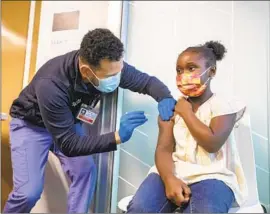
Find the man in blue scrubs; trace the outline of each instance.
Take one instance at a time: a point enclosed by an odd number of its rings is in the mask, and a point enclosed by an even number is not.
[[[130,112],[122,116],[119,131],[99,135],[87,136],[79,128],[83,122],[93,124],[97,116],[97,112],[94,108],[100,99],[101,94],[113,92],[118,86],[136,92],[149,95],[157,101],[160,115],[163,120],[169,120],[173,115],[175,102],[168,89],[160,80],[139,71],[134,67],[123,61],[123,43],[107,29],[95,29],[87,33],[82,40],[80,49],[51,59],[40,68],[30,83],[14,101],[10,110],[10,114],[13,118],[10,124],[10,138],[13,173],[13,190],[10,194],[3,211],[7,213],[29,213],[40,197],[43,189],[45,165],[47,161],[49,150],[54,147],[53,152],[59,159],[63,169],[70,179],[71,184],[68,196],[68,213],[87,213],[94,191],[96,183],[96,169],[91,154],[115,151],[118,144],[127,142],[131,137],[134,129],[147,121],[143,111]]]

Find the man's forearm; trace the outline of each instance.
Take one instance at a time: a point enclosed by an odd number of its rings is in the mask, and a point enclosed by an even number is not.
[[[166,85],[157,78],[152,76],[149,81],[146,87],[146,93],[152,97],[158,102],[164,99],[165,98],[172,98],[172,97],[171,93]]]
[[[122,73],[120,85],[122,88],[131,90],[131,91],[149,95],[150,96],[154,98],[157,102],[161,101],[162,99],[172,97],[171,93],[166,85],[157,78],[149,75],[136,69],[135,67],[130,65],[126,63],[124,63],[124,67]]]
[[[100,153],[114,151],[117,149],[117,140],[114,132],[96,136],[84,136],[78,135],[74,132],[71,131],[61,138],[60,138],[55,142],[58,144],[60,151],[64,154],[69,157],[81,156],[90,155],[97,153]]]
[[[122,144],[121,139],[119,135],[119,132],[118,131],[114,133],[115,135],[116,144],[121,144],[121,142]]]

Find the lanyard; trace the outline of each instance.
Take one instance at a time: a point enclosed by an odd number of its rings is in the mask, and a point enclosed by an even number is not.
[[[97,94],[93,96],[95,97],[89,102],[89,107],[94,108],[100,99],[101,94],[100,96],[100,94]]]

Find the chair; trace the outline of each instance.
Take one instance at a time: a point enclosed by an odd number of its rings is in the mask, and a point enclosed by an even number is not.
[[[235,129],[235,136],[237,144],[237,147],[244,172],[246,179],[248,187],[249,195],[248,193],[248,198],[245,204],[239,208],[231,208],[228,213],[265,213],[259,201],[258,191],[257,187],[257,183],[256,170],[254,154],[253,143],[251,130],[250,117],[246,112],[241,120],[236,124]]]
[[[256,169],[254,155],[252,136],[251,132],[250,117],[246,112],[243,117],[235,126],[235,136],[237,143],[237,147],[239,152],[240,160],[241,160],[244,172],[247,182],[249,193],[248,198],[246,202],[243,206],[236,208],[231,208],[228,213],[266,213],[266,211],[261,205],[259,201],[258,191],[257,186]],[[123,212],[127,212],[127,207],[129,203],[132,199],[133,195],[124,198],[120,200],[118,204],[118,208]]]

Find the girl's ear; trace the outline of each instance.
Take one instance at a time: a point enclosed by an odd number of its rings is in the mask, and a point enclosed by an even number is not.
[[[209,77],[213,78],[216,74],[216,66],[212,66],[209,73]]]

